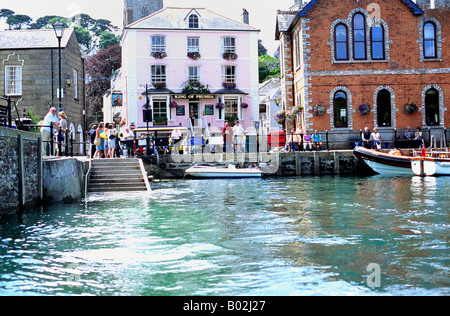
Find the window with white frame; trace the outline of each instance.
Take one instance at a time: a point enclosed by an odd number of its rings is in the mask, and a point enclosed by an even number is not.
[[[188,27],[190,29],[198,29],[199,27],[199,19],[197,15],[196,14],[192,14],[189,16]]]
[[[201,82],[200,81],[200,67],[195,66],[193,67],[188,67],[188,80],[190,84],[195,83]]]
[[[200,39],[197,37],[188,37],[187,40],[187,52],[200,52]]]
[[[235,120],[236,120],[240,119],[239,112],[239,101],[237,97],[226,97],[224,100],[224,116],[226,121],[229,121],[230,125],[234,125]]]
[[[159,83],[166,83],[166,66],[164,65],[152,65],[151,68],[151,80],[152,84]]]
[[[160,99],[157,98],[153,99],[153,117],[154,121],[162,120],[167,119],[168,117],[167,104],[167,100],[166,98],[162,98]]]
[[[236,81],[236,66],[228,65],[224,66],[222,66],[222,81],[225,83],[235,83]]]
[[[76,70],[74,70],[74,98],[77,99],[79,98],[78,89],[78,71]]]
[[[226,52],[229,52],[236,53],[236,39],[233,37],[223,37],[222,40],[222,54]]]
[[[18,95],[22,95],[22,66],[5,66],[5,95],[10,96]]]
[[[166,37],[161,35],[155,35],[151,37],[151,54],[158,52],[166,52]]]

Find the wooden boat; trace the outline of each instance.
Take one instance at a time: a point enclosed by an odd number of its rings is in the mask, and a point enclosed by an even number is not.
[[[390,153],[385,153],[365,148],[366,147],[356,147],[354,150],[354,155],[359,158],[363,159],[366,164],[375,172],[379,174],[386,175],[414,175],[411,166],[411,161],[412,157],[408,156],[401,155],[400,151],[396,150],[392,150]]]
[[[230,164],[227,168],[223,167],[205,166],[194,166],[190,168],[185,171],[186,175],[199,178],[262,178],[262,173],[260,169],[254,168],[245,168],[239,169],[234,166]]]
[[[412,170],[416,175],[421,176],[450,176],[450,152],[432,152],[425,157],[415,157],[411,158]]]

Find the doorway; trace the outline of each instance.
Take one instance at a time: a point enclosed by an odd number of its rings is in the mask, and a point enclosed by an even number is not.
[[[196,126],[200,125],[201,113],[200,115],[199,107],[199,103],[197,102],[189,102],[189,117],[191,120],[193,125]]]

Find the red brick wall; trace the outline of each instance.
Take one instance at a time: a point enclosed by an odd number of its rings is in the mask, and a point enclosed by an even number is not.
[[[338,19],[347,19],[351,11],[358,7],[368,11],[368,5],[374,1],[362,0],[357,3],[353,0],[329,1],[320,1],[308,12],[309,26],[308,34],[310,35],[308,48],[311,50],[308,71],[314,72],[321,71],[360,71],[383,70],[398,70],[450,68],[450,37],[446,36],[450,33],[449,20],[450,12],[446,10],[425,10],[425,14],[421,16],[414,15],[412,11],[403,1],[382,0],[376,1],[380,6],[380,18],[388,24],[389,30],[390,62],[373,62],[332,64],[330,40],[330,31],[332,23]],[[349,89],[352,95],[353,110],[356,112],[348,115],[353,115],[353,129],[358,130],[368,126],[373,129],[374,123],[374,116],[373,112],[366,116],[360,115],[357,110],[358,105],[364,101],[372,105],[374,92],[380,85],[387,85],[395,91],[395,103],[398,110],[396,114],[396,128],[400,129],[409,126],[415,127],[422,126],[422,110],[410,115],[404,113],[404,104],[409,101],[414,102],[422,109],[422,93],[424,88],[430,84],[436,84],[442,89],[444,97],[444,107],[448,107],[448,103],[450,99],[450,74],[429,74],[361,75],[343,76],[338,74],[331,76],[313,76],[310,82],[310,88],[312,101],[307,109],[312,114],[312,106],[320,102],[330,107],[330,93],[336,86],[344,86]],[[440,22],[442,30],[442,39],[446,39],[442,44],[442,61],[424,62],[420,59],[419,26],[420,20],[426,17],[434,17]],[[311,122],[310,129],[330,130],[330,116],[327,112],[324,116],[308,118]],[[296,89],[303,89],[303,68],[297,71],[295,75]],[[450,119],[449,111],[444,111],[444,121],[447,126]]]

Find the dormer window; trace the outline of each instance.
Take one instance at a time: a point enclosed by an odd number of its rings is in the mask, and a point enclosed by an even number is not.
[[[198,29],[199,27],[199,19],[197,15],[195,14],[191,14],[189,17],[188,24],[188,28],[191,29]]]

